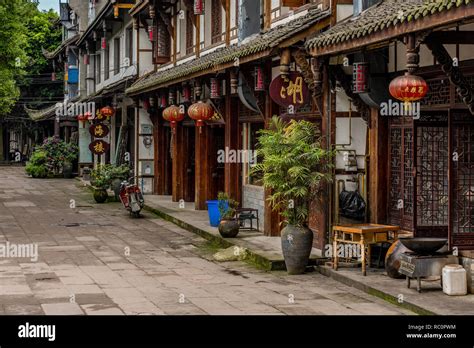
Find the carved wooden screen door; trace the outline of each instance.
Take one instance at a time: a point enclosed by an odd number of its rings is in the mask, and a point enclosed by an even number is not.
[[[416,237],[450,237],[452,246],[472,249],[474,245],[474,121],[465,114],[451,115],[448,128],[448,114],[427,114],[415,122],[407,120],[391,120],[389,130],[390,168],[389,183],[390,192],[389,199],[389,222],[400,226],[404,230],[413,231]]]

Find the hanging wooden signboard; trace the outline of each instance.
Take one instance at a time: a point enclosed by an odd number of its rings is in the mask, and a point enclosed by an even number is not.
[[[109,127],[104,124],[100,123],[96,124],[89,127],[89,131],[92,136],[96,138],[102,138],[107,137],[107,136],[110,132]]]
[[[89,144],[89,150],[93,153],[97,155],[101,155],[109,151],[110,145],[106,142],[103,140],[96,140]]]
[[[281,74],[275,78],[274,78],[270,85],[270,95],[273,101],[279,105],[286,108],[292,106],[296,109],[305,105],[310,101],[310,93],[307,85],[304,80],[302,75],[298,72],[290,72],[286,80]]]

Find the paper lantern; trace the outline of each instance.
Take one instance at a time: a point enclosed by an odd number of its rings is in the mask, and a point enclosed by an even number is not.
[[[105,37],[102,37],[101,42],[101,47],[102,49],[106,49],[107,48],[107,44],[106,39]]]
[[[171,127],[173,131],[174,134],[177,126],[177,123],[182,121],[184,119],[185,115],[178,106],[174,105],[172,105],[163,110],[163,119],[170,122]]]
[[[412,75],[407,72],[405,75],[398,77],[391,81],[389,88],[390,93],[394,98],[407,103],[419,100],[425,97],[428,91],[428,86],[425,80],[421,77],[414,75]]]
[[[255,72],[255,86],[254,90],[257,91],[264,91],[265,89],[265,85],[263,69],[261,66],[256,66],[255,69],[254,74]]]
[[[200,15],[204,14],[204,0],[194,0],[194,14],[196,15]]]
[[[219,99],[221,96],[221,92],[219,82],[220,81],[216,78],[211,78],[210,81],[210,95],[211,99]]]
[[[188,110],[188,114],[190,118],[196,121],[196,126],[199,127],[201,133],[201,128],[204,124],[204,121],[208,120],[212,118],[214,114],[214,111],[211,105],[208,104],[201,101],[198,101],[198,102],[191,105]]]
[[[368,63],[366,62],[359,62],[353,64],[353,93],[357,94],[361,93],[365,93],[368,92]]]
[[[108,106],[101,108],[100,112],[102,115],[103,116],[108,118],[113,116],[115,112],[113,108],[109,106]]]

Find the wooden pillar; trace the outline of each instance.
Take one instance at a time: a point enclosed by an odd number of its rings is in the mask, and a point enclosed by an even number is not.
[[[226,24],[225,23],[226,29],[225,38],[226,46],[229,46],[230,44],[231,30],[231,24],[230,26],[231,18],[231,9],[230,0],[225,0],[225,14],[226,14],[225,18]]]
[[[161,115],[161,111],[159,111],[151,116],[153,124],[153,134],[155,147],[154,156],[154,194],[161,195],[165,195],[165,175],[166,171],[165,164],[166,149],[165,136],[165,128],[163,125],[163,120]]]
[[[230,94],[230,85],[226,84],[227,89],[225,103],[225,145],[226,149],[239,151],[240,145],[241,134],[239,125],[236,100]],[[232,198],[241,203],[241,188],[240,167],[240,163],[228,163],[226,160],[225,167],[225,192]]]
[[[279,236],[281,229],[280,223],[281,221],[281,217],[278,211],[274,211],[271,206],[267,201],[267,199],[271,192],[269,189],[265,189],[264,194],[265,201],[264,220],[264,235],[269,236]],[[267,127],[273,115],[278,115],[280,114],[278,105],[274,103],[270,96],[269,92],[267,90],[265,98],[265,127]],[[266,76],[271,76],[272,68],[272,63],[270,59],[266,64],[265,71],[266,69]]]
[[[325,246],[329,241],[331,227],[330,218],[332,202],[333,202],[332,185],[327,183],[323,183],[320,189],[320,194],[310,203],[309,212],[309,226],[314,234],[313,246],[318,249],[325,251]],[[324,66],[323,79],[323,88],[321,118],[321,133],[323,137],[322,148],[330,148],[335,141],[335,104],[330,92],[328,74],[328,69]]]
[[[208,197],[209,181],[210,180],[209,175],[209,136],[210,130],[208,126],[202,126],[200,130],[196,127],[195,146],[195,210],[207,210],[206,201]]]
[[[264,29],[267,30],[271,28],[271,19],[272,1],[270,0],[264,0]]]
[[[183,198],[183,181],[185,173],[184,172],[184,161],[185,159],[183,155],[183,127],[179,122],[176,128],[174,134],[172,134],[172,144],[173,148],[172,153],[172,201],[177,202]]]
[[[60,125],[59,118],[56,118],[54,122],[54,136],[56,137],[60,137]]]
[[[369,222],[374,223],[387,223],[389,178],[388,167],[388,124],[387,120],[379,116],[377,109],[371,108],[370,113],[370,120],[371,126],[369,130],[369,146],[368,150],[369,156],[368,174],[369,172],[368,195],[368,201]]]

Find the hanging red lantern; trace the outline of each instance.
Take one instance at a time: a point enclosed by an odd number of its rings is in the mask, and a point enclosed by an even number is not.
[[[221,97],[219,81],[217,78],[211,78],[210,81],[210,95],[211,99],[217,99]]]
[[[148,30],[149,36],[149,38],[150,42],[154,42],[156,36],[155,33],[156,27],[152,25],[153,26],[150,26]]]
[[[405,75],[397,77],[391,81],[389,88],[390,94],[395,98],[406,103],[407,103],[419,100],[426,96],[428,90],[428,86],[425,80],[421,77],[408,73],[408,71]]]
[[[84,57],[84,65],[89,65],[90,61],[89,56],[89,54],[85,54]]]
[[[94,119],[93,113],[89,111],[84,114],[84,116],[87,118],[85,119],[90,121]]]
[[[191,100],[191,89],[189,85],[188,84],[184,84],[186,85],[183,85],[182,92],[183,102],[190,102]]]
[[[353,64],[353,93],[357,94],[364,93],[365,93],[369,91],[368,84],[368,77],[369,73],[368,64],[367,62],[357,62]]]
[[[143,101],[143,108],[146,110],[144,111],[148,111],[150,108],[150,102],[149,98],[145,98]]]
[[[173,131],[174,134],[176,129],[177,125],[177,122],[181,122],[184,118],[185,114],[181,112],[181,108],[175,105],[172,105],[167,108],[163,110],[163,119],[170,122],[171,127]]]
[[[106,39],[105,37],[102,37],[101,42],[101,47],[102,49],[106,49],[107,46]]]
[[[167,104],[166,94],[164,93],[161,94],[160,103],[160,107],[162,108],[166,108]]]
[[[200,15],[204,14],[204,1],[202,0],[194,0],[194,14],[196,15]]]
[[[265,89],[265,85],[263,69],[261,66],[256,66],[255,69],[255,91],[264,91]]]
[[[208,104],[201,101],[198,101],[198,102],[191,105],[188,110],[188,114],[190,118],[196,121],[196,126],[199,127],[201,133],[201,128],[204,124],[204,121],[208,120],[212,118],[214,114],[214,111],[211,105]]]
[[[100,110],[100,114],[103,116],[108,118],[113,116],[115,112],[113,108],[109,106],[105,106],[107,107],[104,107]]]

